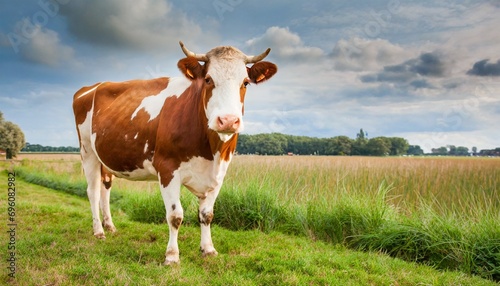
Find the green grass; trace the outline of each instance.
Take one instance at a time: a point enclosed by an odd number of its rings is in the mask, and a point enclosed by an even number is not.
[[[335,245],[320,241],[314,242],[307,238],[287,235],[272,231],[267,234],[257,230],[233,231],[216,226],[212,228],[214,241],[220,256],[203,259],[199,252],[199,227],[185,226],[181,228],[179,239],[181,255],[181,264],[173,267],[162,266],[167,240],[168,229],[166,224],[141,223],[130,220],[125,213],[113,206],[118,233],[108,234],[106,240],[97,240],[91,235],[91,218],[88,203],[86,199],[24,182],[20,177],[16,179],[17,224],[17,264],[16,279],[10,280],[4,274],[0,281],[14,285],[253,285],[491,285],[496,283],[459,272],[438,271],[426,266],[410,263],[381,254],[352,251],[339,244]],[[0,232],[5,234],[6,224],[1,224]],[[1,172],[0,181],[6,181],[6,174]],[[1,212],[0,217],[6,222],[6,212]],[[1,200],[1,208],[5,210],[5,201]]]
[[[435,158],[430,159],[408,158],[320,157],[250,157],[244,156],[235,158],[215,207],[214,224],[232,231],[256,230],[266,233],[284,233],[358,250],[386,253],[395,257],[445,270],[459,270],[467,274],[473,274],[500,282],[500,205],[498,196],[500,160],[469,158],[465,159]],[[165,219],[164,207],[156,182],[132,182],[116,179],[112,193],[113,207],[124,213],[131,221],[161,224]],[[55,189],[85,197],[85,182],[78,163],[54,161],[47,162],[24,160],[16,170],[22,179]],[[184,226],[197,226],[197,199],[183,188],[182,202],[185,212]]]

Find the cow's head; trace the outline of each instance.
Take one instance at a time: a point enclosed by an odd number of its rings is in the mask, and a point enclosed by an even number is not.
[[[277,66],[273,63],[262,61],[270,52],[269,48],[263,53],[257,56],[247,56],[239,50],[233,47],[227,46],[217,47],[213,49],[206,54],[196,54],[190,51],[180,42],[181,47],[187,58],[181,59],[178,63],[178,67],[189,80],[203,80],[202,94],[202,98],[208,123],[208,128],[217,132],[222,141],[226,141],[230,139],[233,134],[243,130],[243,122],[242,118],[244,107],[244,101],[247,85],[251,83],[257,84],[265,81],[273,76],[277,71]],[[246,64],[253,64],[250,68]],[[200,62],[204,62],[203,66]]]

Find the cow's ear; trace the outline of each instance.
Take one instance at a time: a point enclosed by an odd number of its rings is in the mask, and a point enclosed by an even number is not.
[[[198,61],[198,60],[193,57],[182,58],[178,63],[178,67],[180,70],[188,79],[193,80],[198,78],[202,78],[204,77],[203,72],[203,67]]]
[[[277,71],[277,66],[270,62],[262,61],[256,63],[252,66],[249,69],[247,66],[248,75],[252,83],[257,83],[257,84],[267,80],[271,78]]]

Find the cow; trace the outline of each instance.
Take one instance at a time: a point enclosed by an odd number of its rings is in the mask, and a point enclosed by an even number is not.
[[[271,78],[277,71],[277,65],[262,60],[270,53],[270,48],[258,56],[248,56],[235,47],[229,46],[216,47],[205,54],[196,54],[186,48],[183,43],[178,42],[186,57],[179,60],[177,65],[184,77],[163,77],[145,80],[134,80],[122,82],[101,82],[78,90],[74,95],[73,108],[79,141],[82,164],[88,186],[87,190],[93,221],[93,235],[101,240],[105,238],[105,231],[116,232],[111,216],[109,202],[113,177],[135,180],[158,180],[166,211],[166,219],[169,229],[169,236],[164,265],[179,263],[178,232],[183,220],[183,210],[180,199],[181,184],[199,198],[199,218],[201,233],[200,249],[203,257],[218,255],[212,241],[210,226],[214,215],[213,208],[237,145],[238,133],[243,130],[244,100],[248,83],[259,84]],[[100,218],[99,207],[102,213],[102,222]]]

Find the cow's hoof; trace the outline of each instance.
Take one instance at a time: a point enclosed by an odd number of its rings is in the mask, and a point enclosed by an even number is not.
[[[179,264],[180,262],[179,255],[179,251],[175,249],[169,248],[168,247],[165,256],[165,263],[164,261],[163,265],[172,265]]]
[[[100,232],[98,233],[94,233],[94,236],[99,239],[104,239],[106,238],[104,232]]]
[[[112,224],[108,225],[106,225],[108,224],[104,225],[104,229],[109,232],[114,233],[116,232],[116,227],[113,225]]]
[[[165,266],[169,266],[176,265],[180,264],[180,262],[177,258],[177,260],[173,259],[166,259],[164,263],[162,264]]]
[[[217,256],[218,254],[218,253],[215,249],[211,251],[203,251],[202,249],[202,257],[210,257]]]

